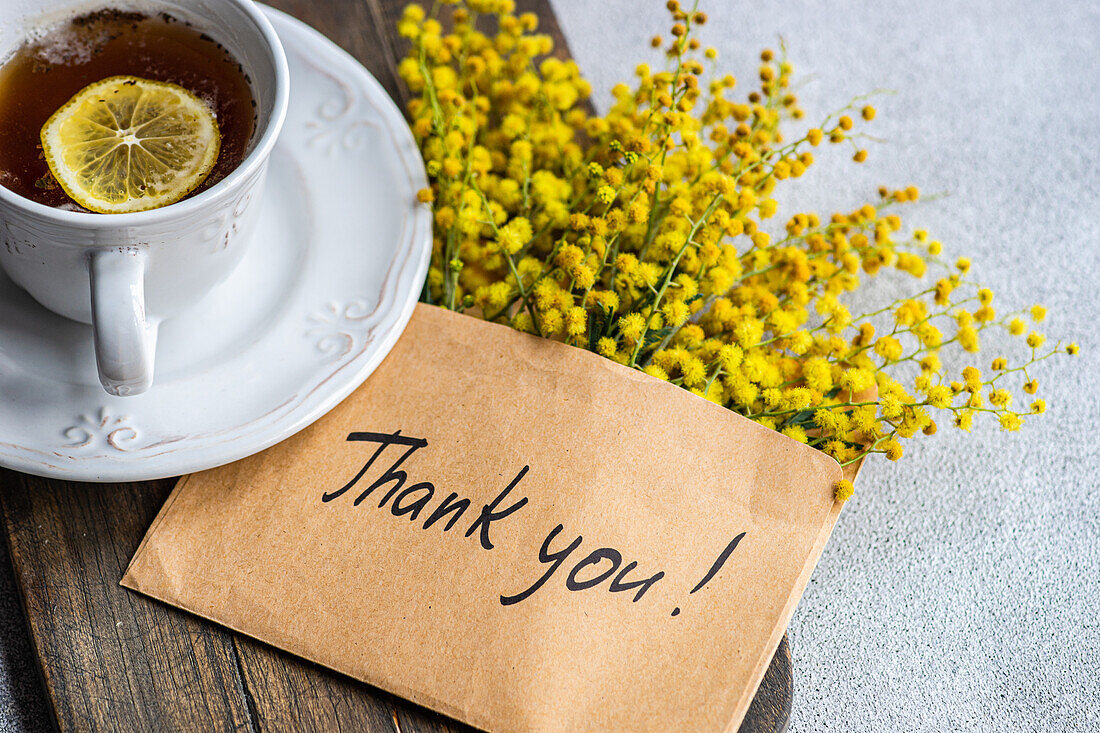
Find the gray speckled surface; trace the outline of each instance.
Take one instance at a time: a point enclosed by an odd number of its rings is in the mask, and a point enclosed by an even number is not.
[[[1049,414],[1013,436],[982,426],[969,435],[947,432],[914,446],[898,466],[875,460],[866,468],[790,626],[797,693],[791,730],[1100,730],[1100,443],[1094,434],[1100,419],[1100,338],[1100,131],[1100,6],[1093,2],[1000,0],[912,3],[846,0],[825,4],[807,0],[762,4],[712,0],[703,6],[713,17],[703,38],[720,49],[724,66],[746,81],[753,75],[757,50],[783,36],[804,85],[799,91],[811,120],[876,87],[898,91],[878,100],[873,133],[887,139],[862,167],[846,164],[847,154],[818,154],[819,164],[790,188],[795,209],[831,210],[857,206],[881,183],[919,185],[924,192],[949,191],[950,197],[910,209],[909,220],[931,230],[953,252],[970,254],[979,277],[1002,293],[996,304],[1044,302],[1052,311],[1044,330],[1082,343],[1082,357],[1058,360],[1042,373]],[[646,59],[649,35],[668,32],[663,2],[652,0],[552,0],[575,56],[600,95]],[[38,729],[44,713],[5,556],[0,561],[0,733]]]
[[[0,733],[37,733],[51,729],[49,715],[27,632],[24,617],[18,599],[6,543],[0,540]]]

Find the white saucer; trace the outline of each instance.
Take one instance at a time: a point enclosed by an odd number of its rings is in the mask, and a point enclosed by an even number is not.
[[[416,190],[427,186],[419,153],[402,115],[376,80],[356,61],[316,31],[280,11],[265,9],[284,45],[291,70],[291,107],[272,158],[256,237],[238,270],[194,309],[164,323],[160,330],[154,386],[144,395],[122,398],[108,396],[98,384],[90,328],[46,311],[0,273],[0,465],[37,475],[86,481],[132,481],[172,476],[217,466],[253,454],[294,434],[326,413],[361,384],[391,349],[410,317],[426,273],[431,247],[431,212],[416,203]]]

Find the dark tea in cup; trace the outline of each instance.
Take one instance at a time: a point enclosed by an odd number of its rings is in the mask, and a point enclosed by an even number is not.
[[[236,59],[210,35],[166,13],[151,14],[113,9],[104,9],[77,16],[59,26],[46,29],[24,43],[0,68],[0,184],[21,196],[51,207],[85,211],[57,182],[47,162],[40,139],[43,124],[71,98],[89,85],[110,77],[129,76],[177,85],[203,101],[215,117],[220,138],[220,148],[210,173],[188,195],[204,191],[234,170],[245,157],[256,123],[256,110],[248,76]]]

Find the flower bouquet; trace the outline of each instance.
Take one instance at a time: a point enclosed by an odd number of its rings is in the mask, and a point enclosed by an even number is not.
[[[473,0],[438,4],[429,15],[417,4],[407,6],[398,29],[411,45],[398,70],[413,95],[407,109],[432,182],[419,198],[434,209],[433,259],[421,300],[588,350],[693,392],[851,466],[873,452],[898,461],[909,438],[937,433],[939,419],[967,431],[983,413],[1009,431],[1045,409],[1034,373],[1037,363],[1059,353],[1076,354],[1076,344],[1050,346],[1035,327],[1046,315],[1042,305],[998,314],[993,292],[972,279],[969,258],[948,259],[941,243],[923,230],[906,228],[898,211],[921,198],[917,187],[880,188],[875,199],[849,212],[778,214],[781,183],[808,174],[820,145],[849,145],[855,165],[868,159],[866,127],[877,115],[867,98],[856,99],[809,127],[792,85],[793,66],[784,52],[762,51],[758,76],[749,86],[716,70],[716,50],[702,47],[694,32],[708,16],[669,0],[670,36],[651,38],[662,68],[639,64],[634,83],[616,85],[608,113],[598,116],[586,104],[591,91],[574,62],[555,59],[552,39],[538,33],[534,14],[515,15],[512,0]],[[1018,354],[978,358],[988,329],[1004,330],[1024,341]],[[875,277],[888,269],[905,274],[910,285],[890,293],[874,286]],[[854,314],[845,302],[854,294],[877,305]],[[838,500],[850,498],[854,486],[846,479],[835,487]]]

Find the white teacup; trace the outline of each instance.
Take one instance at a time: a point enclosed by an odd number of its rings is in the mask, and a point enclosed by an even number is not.
[[[127,214],[93,214],[52,208],[22,197],[0,185],[0,263],[11,279],[47,308],[66,317],[92,325],[100,380],[107,393],[122,396],[143,393],[152,383],[157,329],[161,321],[192,305],[231,273],[242,257],[253,233],[269,157],[285,118],[289,91],[289,73],[284,53],[274,29],[251,0],[157,0],[153,2],[74,2],[67,0],[5,0],[0,3],[0,60],[6,59],[35,29],[50,26],[74,15],[105,6],[154,12],[165,11],[214,37],[241,63],[251,80],[258,117],[249,150],[238,168],[211,188],[184,201],[154,210]]]

